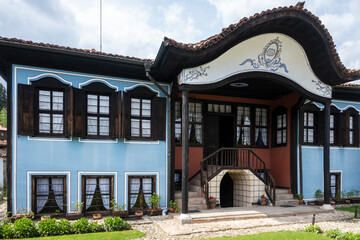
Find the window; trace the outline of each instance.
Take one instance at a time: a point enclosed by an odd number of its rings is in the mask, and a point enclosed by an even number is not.
[[[129,176],[128,181],[128,204],[129,208],[131,211],[135,211],[138,209],[146,209],[151,206],[149,200],[152,194],[152,193],[156,192],[156,187],[155,183],[156,181],[156,177],[154,176]]]
[[[38,89],[38,103],[39,101],[38,110],[38,116],[37,114],[39,124],[38,129],[39,134],[63,134],[64,130],[64,92],[62,91]]]
[[[211,103],[207,104],[208,108],[207,107],[208,112],[221,113],[231,113],[232,111],[232,109],[231,105],[220,104],[216,104]]]
[[[267,120],[267,109],[265,108],[256,108],[255,111],[255,136],[256,142],[255,140],[255,145],[260,146],[266,146],[267,144],[267,125],[268,127]]]
[[[203,143],[202,122],[203,118],[202,113],[202,103],[190,102],[189,103],[189,143],[196,144],[201,144]],[[179,101],[175,102],[175,141],[177,142],[181,142],[181,104]]]
[[[330,184],[331,196],[332,198],[336,198],[340,193],[341,191],[340,186],[341,173],[330,173]]]
[[[237,141],[238,145],[250,145],[251,143],[251,124],[250,107],[237,106]]]
[[[131,136],[134,137],[151,137],[151,99],[147,99],[131,98]]]
[[[358,118],[358,113],[355,109],[351,108],[349,108],[349,109],[340,114],[339,113],[340,121],[340,134],[339,132],[340,138],[340,145],[345,146],[358,146],[359,142],[358,123],[359,116]]]
[[[110,98],[109,96],[94,94],[87,94],[87,135],[94,136],[109,136],[110,128],[110,123],[109,125],[110,117]]]
[[[153,91],[147,87],[140,86],[123,93],[123,110],[122,115],[123,119],[122,123],[123,135],[126,139],[135,140],[159,140],[164,141],[166,138],[166,116],[167,112],[166,103],[166,98],[158,97],[156,92]]]
[[[272,141],[273,141],[272,145],[276,147],[277,146],[285,146],[287,142],[287,110],[284,106],[279,106],[273,111],[272,116],[273,114],[272,120],[273,118],[273,132]]]
[[[355,127],[354,127],[355,125],[354,116],[352,116],[350,115],[348,119],[349,123],[348,124],[349,128],[348,129],[349,141],[349,145],[354,145],[355,139],[354,141],[355,136],[354,133]]]
[[[65,176],[32,176],[32,208],[34,213],[39,214],[53,213],[57,212],[66,213],[66,202],[65,204],[66,196],[66,183]]]
[[[110,210],[110,202],[113,197],[113,176],[83,176],[83,182],[82,180],[83,188],[83,193],[84,211],[105,211]]]
[[[306,143],[311,144],[315,143],[315,136],[316,128],[315,113],[313,112],[304,112],[304,129],[303,142]]]

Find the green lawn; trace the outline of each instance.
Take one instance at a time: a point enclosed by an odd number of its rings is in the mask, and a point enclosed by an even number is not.
[[[312,233],[296,231],[281,231],[277,232],[270,232],[262,233],[254,235],[248,235],[233,237],[211,238],[214,239],[225,239],[244,240],[289,240],[287,239],[294,240],[321,240],[332,239],[325,236]]]
[[[130,231],[109,232],[95,233],[83,234],[65,235],[61,236],[45,237],[38,238],[36,239],[43,240],[99,240],[97,239],[105,240],[120,239],[124,240],[129,239],[134,239],[142,237],[143,237],[147,234],[145,234],[137,230],[128,230]],[[35,238],[26,238],[29,240],[33,240]]]
[[[337,207],[334,209],[339,210],[350,212],[355,213],[355,207],[358,207],[358,217],[356,218],[360,218],[360,205],[352,205],[354,206],[342,207]]]

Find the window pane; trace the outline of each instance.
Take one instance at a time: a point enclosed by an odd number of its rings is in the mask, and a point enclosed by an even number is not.
[[[99,96],[100,106],[100,114],[109,114],[109,105],[110,97],[108,96]]]
[[[88,105],[87,109],[88,113],[96,113],[94,114],[98,113],[98,109],[97,111],[98,105],[98,96],[96,95],[88,95],[87,103]]]
[[[330,128],[334,128],[334,115],[330,115]]]
[[[255,140],[255,145],[262,146],[266,146],[267,144],[267,128],[256,128],[255,130],[256,138],[255,136],[256,142]]]
[[[145,117],[150,117],[151,115],[151,100],[143,99],[142,100],[142,116]]]
[[[267,126],[267,110],[264,108],[256,108],[255,113],[255,124],[258,126]]]
[[[179,101],[176,101],[175,104],[175,121],[181,121],[181,105]]]
[[[307,133],[307,129],[304,129],[304,142],[308,142]]]
[[[220,111],[221,113],[225,113],[225,105],[220,105]]]
[[[282,143],[286,143],[287,141],[286,137],[287,139],[286,129],[282,130],[283,132],[282,131],[283,140],[282,138]]]
[[[208,112],[213,112],[213,104],[208,104]]]
[[[196,142],[198,143],[202,143],[202,125],[198,124],[196,124],[195,127],[195,132]]]
[[[87,131],[88,135],[97,135],[97,126],[98,122],[97,119],[99,118],[96,118],[98,117],[88,116],[87,121]]]
[[[132,98],[131,99],[131,116],[140,116],[140,99]]]
[[[284,114],[282,116],[282,126],[285,127],[287,126],[287,116],[288,115]]]
[[[53,110],[56,111],[62,111],[63,109],[63,92],[54,91],[52,92],[53,94]]]
[[[281,131],[277,131],[276,143],[279,144],[283,143],[282,142],[282,131],[280,130]]]
[[[202,104],[200,103],[196,103],[195,106],[196,107],[195,112],[196,110],[195,115],[195,121],[199,123],[202,122]]]
[[[330,130],[330,144],[334,144],[334,130]]]
[[[304,112],[304,126],[307,126],[307,116],[308,116],[306,112]]]
[[[349,128],[352,129],[353,129],[353,116],[350,116],[349,119]]]
[[[213,106],[214,108],[214,112],[219,112],[219,105],[218,104],[214,104]]]
[[[237,124],[240,125],[246,125],[250,126],[251,125],[250,118],[250,108],[248,107],[244,107],[238,106],[237,111]]]
[[[283,116],[279,115],[277,117],[277,127],[278,129],[282,127],[282,117]]]
[[[151,135],[151,124],[150,120],[144,120],[143,118],[142,123],[142,137],[150,137]]]
[[[59,134],[63,133],[63,115],[61,114],[53,114],[53,133],[55,133]]]
[[[309,127],[313,127],[314,125],[314,114],[312,113],[308,113],[308,125]]]
[[[99,130],[99,135],[106,136],[110,135],[109,134],[109,118],[105,117],[100,117]]]
[[[40,113],[39,116],[39,132],[42,133],[50,133],[50,114],[42,113]]]
[[[237,130],[237,134],[238,144],[241,145],[250,145],[250,127],[239,127],[238,125]]]
[[[308,141],[309,143],[313,143],[314,141],[314,130],[312,129],[308,129]]]
[[[175,142],[181,142],[181,124],[177,123],[175,125]]]
[[[39,91],[39,109],[42,110],[50,110],[50,91],[40,90]]]
[[[231,113],[232,111],[231,112],[232,108],[231,110],[231,105],[226,105],[226,113]]]
[[[349,134],[349,144],[353,144],[353,131],[350,131]]]
[[[131,136],[135,136],[136,137],[140,136],[140,120],[138,119],[131,119]]]

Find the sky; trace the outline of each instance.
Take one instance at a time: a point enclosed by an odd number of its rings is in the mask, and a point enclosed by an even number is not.
[[[296,5],[297,0],[180,0],[175,1],[163,0],[102,0],[103,30],[103,52],[142,58],[155,58],[164,36],[171,38],[184,43],[194,43],[205,39],[215,34],[220,33],[222,28],[238,22],[241,18],[251,16],[264,10],[285,6]],[[54,44],[76,48],[100,50],[100,0],[0,0],[0,36]],[[332,36],[341,59],[346,67],[352,69],[360,69],[360,19],[359,15],[360,5],[360,0],[307,0],[304,7],[319,17]]]

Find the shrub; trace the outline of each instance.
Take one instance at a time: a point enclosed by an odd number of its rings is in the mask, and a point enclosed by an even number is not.
[[[116,231],[129,230],[131,229],[131,225],[127,222],[123,220],[119,217],[114,217],[112,218],[106,218],[104,221],[105,226],[105,230],[108,232]]]
[[[101,232],[105,231],[104,226],[95,221],[96,222],[91,222],[89,226],[89,232]]]
[[[323,230],[317,225],[311,225],[310,223],[310,225],[306,227],[304,231],[306,232],[310,232],[318,234],[323,233]]]
[[[17,238],[27,238],[34,237],[38,236],[38,232],[33,221],[30,219],[26,218],[22,218],[17,220],[16,220],[13,225],[13,229],[14,237]]]
[[[89,224],[88,219],[82,218],[80,218],[80,219],[76,221],[71,225],[72,229],[72,230],[75,234],[79,234],[88,233],[89,231]]]
[[[59,235],[58,225],[56,224],[56,220],[54,219],[48,219],[46,220],[40,221],[38,224],[39,234],[42,236],[52,236]]]
[[[328,230],[326,233],[326,236],[332,238],[337,239],[337,237],[341,235],[341,233],[339,229],[330,229],[332,230]]]
[[[10,239],[14,237],[12,225],[11,223],[7,223],[3,225],[2,226],[1,237],[6,239]]]
[[[57,222],[57,226],[59,234],[60,235],[64,235],[72,233],[71,228],[70,222],[66,219],[63,219]]]
[[[360,238],[360,234],[356,234],[352,232],[344,232],[346,233],[342,233],[340,236],[339,235],[337,239],[340,240],[359,240]]]

